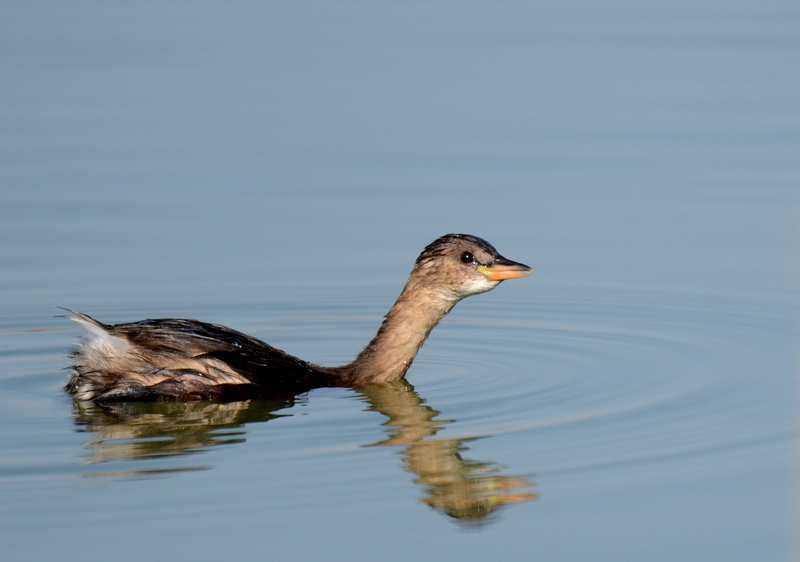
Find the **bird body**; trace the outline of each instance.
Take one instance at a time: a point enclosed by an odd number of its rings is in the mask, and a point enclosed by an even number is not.
[[[189,319],[153,319],[114,325],[107,325],[79,312],[70,311],[66,317],[83,325],[88,331],[72,354],[72,373],[65,390],[79,399],[101,401],[154,400],[223,400],[290,395],[325,386],[356,386],[401,379],[432,329],[461,298],[490,290],[503,280],[524,276],[532,271],[529,267],[503,258],[487,241],[470,235],[452,234],[437,239],[421,253],[398,300],[387,314],[376,336],[352,362],[338,367],[327,367],[303,361],[250,336],[224,326]]]

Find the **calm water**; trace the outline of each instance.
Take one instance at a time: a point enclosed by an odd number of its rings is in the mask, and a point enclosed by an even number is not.
[[[232,556],[312,560],[789,560],[798,559],[797,464],[798,219],[800,213],[800,9],[796,2],[632,2],[180,3],[109,4],[23,2],[0,9],[0,265],[0,557],[4,560],[215,560]],[[534,266],[536,273],[460,303],[434,333],[409,372],[407,384],[316,391],[285,401],[100,407],[72,401],[61,392],[78,327],[56,316],[63,305],[112,323],[168,315],[225,323],[306,359],[327,364],[348,362],[373,334],[424,244],[453,230],[487,237],[505,256]]]

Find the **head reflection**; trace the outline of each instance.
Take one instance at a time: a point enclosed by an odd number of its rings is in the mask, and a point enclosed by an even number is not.
[[[388,437],[374,446],[403,446],[400,453],[406,470],[416,475],[414,481],[424,489],[423,503],[455,519],[460,524],[470,527],[483,525],[491,521],[499,508],[508,504],[529,501],[536,497],[529,489],[533,484],[521,475],[504,475],[500,473],[501,467],[491,462],[464,459],[461,454],[469,449],[465,444],[477,438],[443,439],[431,439],[435,434],[454,420],[436,420],[439,412],[427,405],[406,380],[370,385],[359,390],[370,405],[369,410],[377,411],[388,417],[389,421],[384,424]]]

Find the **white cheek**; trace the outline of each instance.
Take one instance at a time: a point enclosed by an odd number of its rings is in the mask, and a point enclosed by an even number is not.
[[[457,292],[459,298],[464,298],[468,296],[489,291],[496,287],[501,282],[490,280],[482,275],[481,277],[472,279],[468,282],[464,283]]]

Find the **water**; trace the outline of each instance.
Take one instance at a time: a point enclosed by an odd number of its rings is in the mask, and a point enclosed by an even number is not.
[[[797,234],[800,133],[799,8],[790,2],[617,3],[234,3],[99,4],[30,2],[2,8],[0,136],[0,546],[3,560],[270,557],[293,559],[791,560],[797,558],[796,452]],[[445,232],[468,232],[488,238],[505,256],[534,266],[535,274],[462,302],[435,331],[402,384],[362,390],[320,389],[288,401],[100,407],[73,402],[62,393],[69,347],[80,333],[55,307],[68,306],[111,323],[171,315],[224,323],[311,361],[334,364],[349,361],[371,337],[423,246]]]

